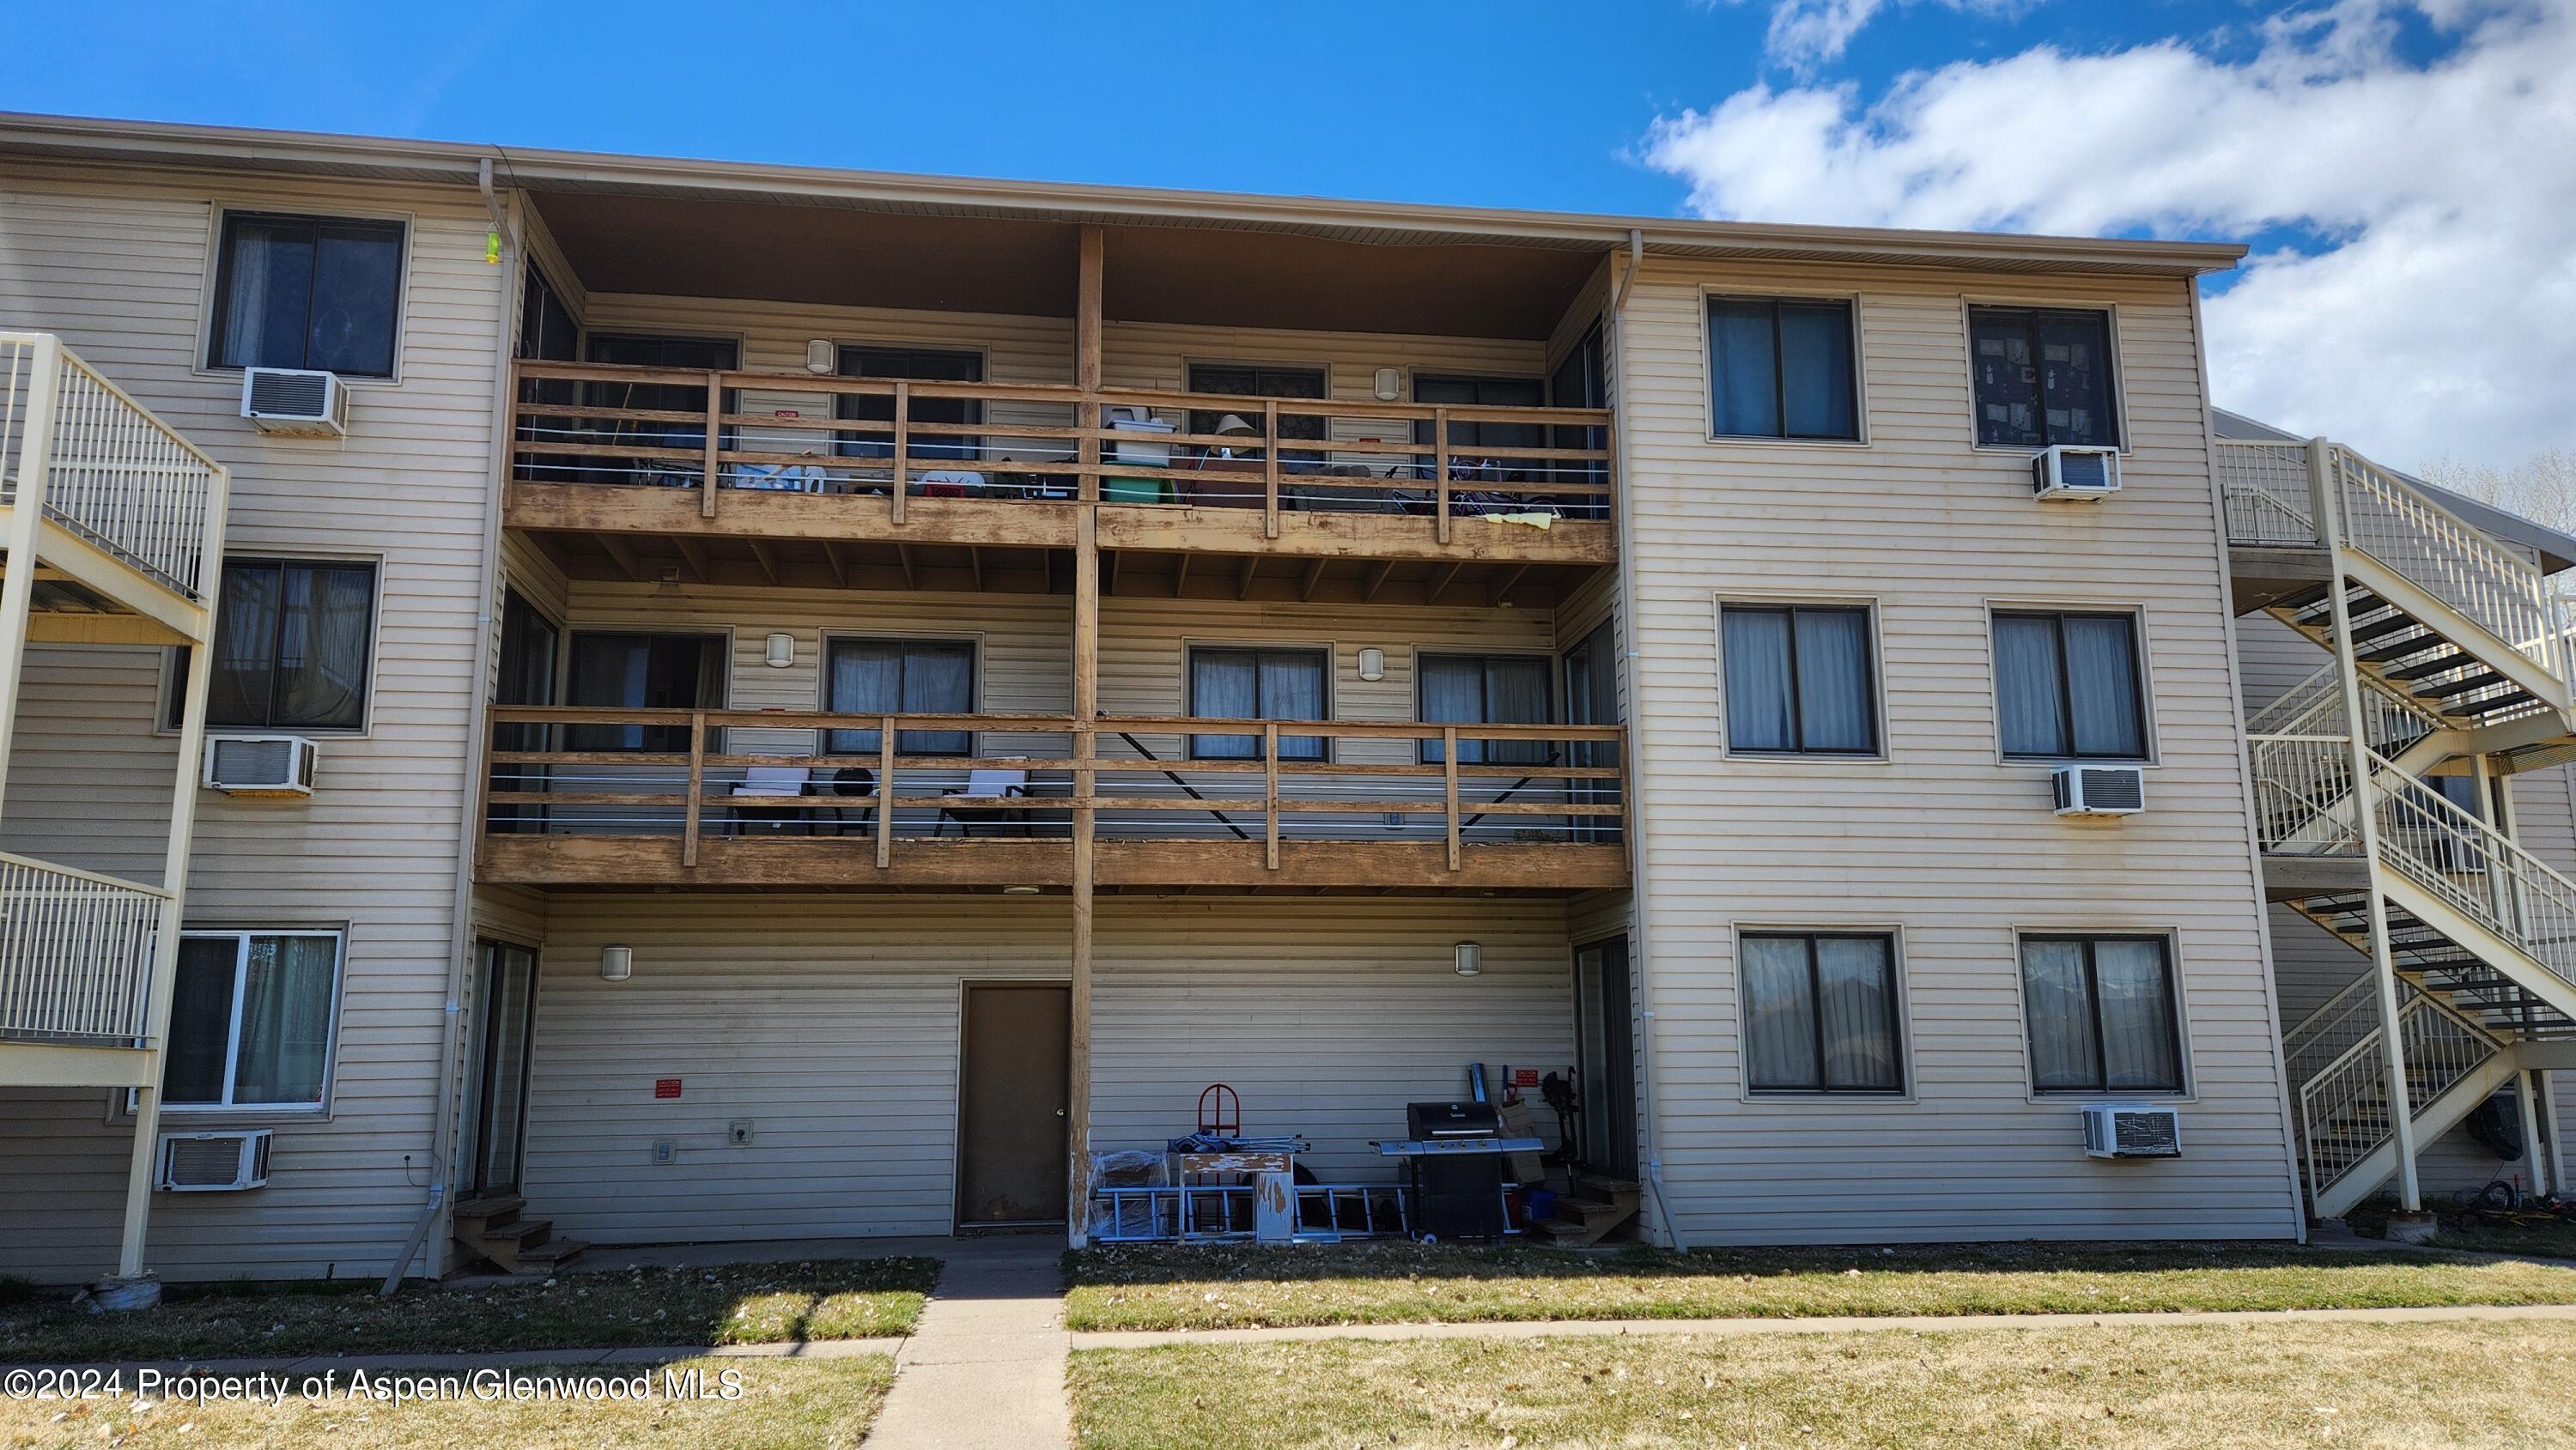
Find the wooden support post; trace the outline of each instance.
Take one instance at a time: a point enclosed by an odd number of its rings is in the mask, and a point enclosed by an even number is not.
[[[892,421],[892,466],[890,521],[898,525],[905,523],[906,509],[909,445],[908,423],[909,417],[909,384],[905,380],[894,383],[894,417]]]
[[[1461,870],[1461,829],[1459,803],[1458,732],[1454,725],[1443,729],[1443,771],[1447,868],[1452,871]]]
[[[2534,1073],[2518,1070],[2514,1075],[2517,1111],[2522,1125],[2524,1161],[2529,1171],[2528,1191],[2536,1195],[2549,1191],[2551,1185],[2546,1177],[2545,1159],[2539,1121],[2537,1096],[2533,1087]]]
[[[894,715],[887,715],[881,720],[880,733],[879,769],[875,795],[876,866],[887,869],[891,863],[891,844],[894,812],[897,740]]]
[[[1280,470],[1280,426],[1279,407],[1276,399],[1265,402],[1264,433],[1265,438],[1264,463],[1265,492],[1264,515],[1265,538],[1274,539],[1280,537],[1279,502]]]
[[[1099,585],[1096,513],[1087,507],[1077,514],[1073,670],[1074,808],[1072,826],[1072,932],[1068,1000],[1068,1239],[1075,1248],[1087,1243],[1090,1156],[1091,1044],[1094,910],[1094,850],[1099,663]],[[1086,257],[1095,255],[1096,243],[1086,243]]]
[[[1084,225],[1079,234],[1076,321],[1075,385],[1084,396],[1077,406],[1077,424],[1081,432],[1076,454],[1084,469],[1078,481],[1078,496],[1084,503],[1096,503],[1100,496],[1100,478],[1097,467],[1101,460],[1102,407],[1096,395],[1102,384],[1102,314],[1105,265],[1105,232],[1099,225]]]
[[[697,863],[702,826],[706,716],[704,711],[693,711],[690,722],[689,759],[681,861],[682,867],[694,867]]]
[[[1434,431],[1436,483],[1436,541],[1443,545],[1451,543],[1450,454],[1448,411],[1437,407],[1434,411]]]
[[[711,371],[707,374],[706,395],[706,424],[704,441],[701,509],[702,517],[710,519],[717,517],[720,475],[721,428],[718,421],[723,412],[723,386],[721,373]]]
[[[1265,869],[1279,870],[1279,728],[1274,722],[1264,726],[1265,794]]]

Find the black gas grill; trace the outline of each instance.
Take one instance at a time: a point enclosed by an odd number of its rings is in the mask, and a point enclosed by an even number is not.
[[[1508,1228],[1502,1189],[1506,1153],[1539,1151],[1543,1145],[1536,1139],[1502,1137],[1499,1116],[1490,1104],[1478,1102],[1410,1103],[1407,1108],[1408,1140],[1377,1143],[1380,1154],[1404,1158],[1412,1200],[1411,1227],[1418,1238],[1500,1238]]]

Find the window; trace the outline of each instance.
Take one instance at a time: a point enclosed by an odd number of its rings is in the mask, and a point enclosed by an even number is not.
[[[332,932],[190,932],[183,935],[178,960],[163,1086],[165,1105],[173,1109],[208,1108],[317,1109],[323,1104],[329,1071],[339,974],[341,937]]]
[[[1748,1083],[1753,1092],[1894,1094],[1903,1092],[1892,937],[1875,934],[1759,934],[1747,934],[1742,941],[1742,985]]]
[[[2151,936],[2032,936],[2021,939],[2023,986],[2035,1087],[2040,1092],[2183,1091],[2175,996],[2165,939]]]
[[[1879,748],[1869,609],[1852,606],[1764,606],[1727,604],[1721,607],[1728,747],[1738,753],[1873,755]]]
[[[1544,656],[1419,655],[1419,720],[1435,724],[1544,724],[1552,722],[1551,664]],[[1460,763],[1551,764],[1555,755],[1553,743],[1545,740],[1483,740],[1463,738],[1458,742]],[[1422,763],[1439,763],[1444,759],[1441,741],[1422,741],[1420,756]]]
[[[726,680],[726,641],[723,636],[684,634],[595,633],[574,635],[570,641],[567,705],[648,709],[713,709],[722,707]],[[565,749],[575,751],[623,751],[678,754],[689,750],[690,726],[678,725],[572,725],[565,728]],[[709,750],[718,749],[711,731]]]
[[[515,588],[505,589],[494,698],[495,705],[537,706],[553,703],[560,649],[560,629]],[[489,770],[490,789],[497,794],[543,790],[547,766],[524,763],[495,762]],[[542,827],[546,807],[536,803],[507,801],[490,804],[486,828],[501,834]],[[493,735],[495,750],[510,752],[543,751],[550,727],[542,724],[517,723],[498,726]]]
[[[207,358],[209,368],[269,367],[326,370],[350,376],[391,377],[394,372],[405,233],[401,222],[227,212],[219,242],[212,327]]]
[[[364,727],[370,662],[376,568],[365,562],[229,558],[221,577],[206,717],[209,729],[356,731]],[[167,718],[173,729],[181,723],[192,651],[179,653]]]
[[[1540,379],[1416,376],[1412,385],[1416,403],[1480,408],[1545,406],[1545,385]],[[1454,449],[1483,451],[1547,446],[1547,430],[1543,425],[1511,422],[1452,421],[1449,426],[1450,441]],[[1414,425],[1414,442],[1431,443],[1433,423],[1422,420]]]
[[[1707,305],[1713,399],[1713,434],[1718,436],[1857,441],[1860,435],[1854,360],[1853,304],[1837,299],[1712,298]]]
[[[2036,448],[2059,444],[2116,447],[2121,439],[2114,407],[2109,315],[2104,312],[1971,307],[1969,314],[1977,437],[1980,445]]]
[[[969,714],[974,710],[975,645],[969,642],[918,640],[836,639],[829,641],[825,708],[838,712]],[[899,754],[969,756],[974,750],[969,731],[898,730],[897,747]],[[826,754],[866,754],[880,751],[880,730],[835,730],[827,732]]]
[[[838,372],[843,377],[938,382],[981,382],[984,359],[977,353],[876,347],[842,347],[838,354]],[[841,435],[837,449],[844,457],[891,458],[894,399],[890,396],[841,395],[835,398],[836,417],[870,421],[880,425],[876,431]],[[939,425],[975,425],[983,420],[980,400],[915,397],[908,398],[908,423]],[[983,444],[976,438],[943,433],[907,436],[907,451],[915,457],[960,460],[979,458]]]
[[[1210,648],[1190,651],[1190,714],[1201,717],[1314,721],[1327,719],[1329,652],[1321,649],[1262,649]],[[1189,754],[1198,759],[1261,759],[1261,737],[1252,735],[1193,735]],[[1284,760],[1324,760],[1328,741],[1319,736],[1282,736],[1278,756]]]
[[[700,372],[733,370],[739,366],[739,349],[732,338],[591,334],[583,349],[591,363]],[[582,384],[585,404],[597,407],[692,414],[703,417],[708,401],[704,384],[592,381]],[[706,438],[704,423],[622,418],[591,420],[587,436],[591,442],[703,452]],[[630,460],[605,456],[596,459],[587,477],[594,482],[694,486],[703,464],[656,458]],[[727,388],[720,391],[719,406],[729,413],[740,410],[740,390]],[[719,447],[733,448],[738,430],[730,426],[719,428]]]
[[[1189,391],[1244,397],[1321,400],[1328,396],[1327,374],[1318,368],[1292,368],[1202,364],[1188,369]],[[1283,440],[1325,440],[1328,435],[1328,418],[1320,412],[1292,412],[1282,408],[1278,431]],[[1193,435],[1216,436],[1226,411],[1191,410],[1187,430]],[[1324,455],[1317,451],[1281,449],[1282,465],[1321,465]],[[1245,416],[1257,433],[1263,422],[1257,413]]]
[[[2144,760],[2147,753],[2142,682],[2134,616],[2126,613],[1996,613],[1994,623],[1999,723],[2003,754],[2011,758]]]

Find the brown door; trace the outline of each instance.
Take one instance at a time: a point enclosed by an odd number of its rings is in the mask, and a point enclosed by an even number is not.
[[[1049,984],[969,984],[965,993],[960,1081],[957,1222],[960,1227],[1063,1223],[1066,1217],[1068,1121],[1069,989]]]

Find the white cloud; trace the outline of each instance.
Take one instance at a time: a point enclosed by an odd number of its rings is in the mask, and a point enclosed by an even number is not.
[[[1914,0],[1776,0],[1766,32],[1766,50],[1771,58],[1804,73],[1820,62],[1834,60],[1844,52],[1853,38],[1890,4],[1907,4]],[[2020,11],[2037,0],[1936,0],[1946,9],[1988,15],[2007,15]]]
[[[2449,49],[2432,65],[2409,65],[2394,49],[2402,0],[2344,0],[2266,21],[2250,56],[2226,60],[2176,38],[2092,55],[2041,47],[1993,62],[1960,62],[1902,77],[1872,101],[1851,85],[1748,88],[1713,108],[1660,119],[1647,140],[1647,163],[1688,182],[1692,207],[1708,217],[1995,230],[2237,237],[2289,225],[2321,240],[2260,253],[2207,307],[2218,401],[2299,431],[2333,434],[2403,467],[2442,457],[2500,464],[2576,438],[2576,106],[2565,100],[2564,77],[2576,73],[2576,23],[2567,0],[2497,6],[2473,0],[2417,0]]]

